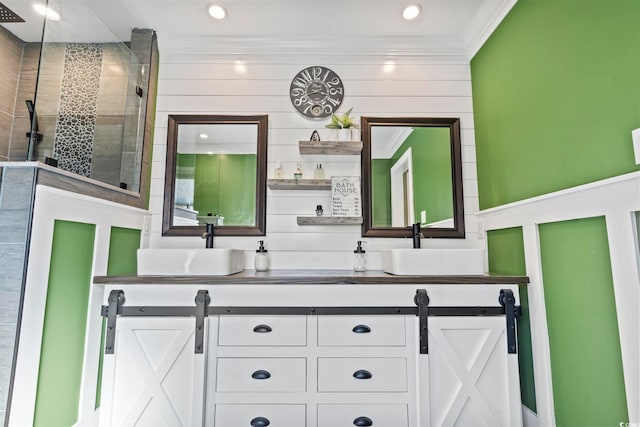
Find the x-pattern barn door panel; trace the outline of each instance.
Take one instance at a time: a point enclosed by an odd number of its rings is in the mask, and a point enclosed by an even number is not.
[[[203,354],[194,354],[194,318],[123,318],[119,319],[116,337],[116,352],[110,410],[111,423],[106,425],[126,427],[163,427],[188,427],[201,425],[203,417],[204,359]]]
[[[431,427],[492,427],[520,425],[520,406],[509,403],[515,399],[510,395],[512,383],[513,367],[509,365],[515,361],[517,373],[517,355],[506,353],[507,344],[504,318],[489,317],[467,318],[448,318],[436,317],[429,320],[429,367],[430,423]]]

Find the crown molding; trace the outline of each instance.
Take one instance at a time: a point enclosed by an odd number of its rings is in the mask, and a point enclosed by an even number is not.
[[[518,0],[499,0],[485,2],[472,21],[463,36],[467,59],[470,61],[480,49],[514,6]]]
[[[313,38],[293,39],[269,36],[263,37],[252,37],[186,36],[158,34],[159,44],[164,59],[188,56],[218,56],[238,58],[245,57],[288,57],[302,58],[323,56],[346,59],[379,57],[392,58],[456,57],[463,58],[467,55],[463,39],[451,37],[409,37],[405,36],[387,37],[352,37],[346,47],[343,38],[329,38],[321,39]]]

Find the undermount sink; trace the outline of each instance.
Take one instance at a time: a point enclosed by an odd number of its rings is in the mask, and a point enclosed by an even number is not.
[[[244,269],[244,250],[221,248],[197,249],[152,249],[139,249],[137,253],[138,269],[138,275],[229,275],[237,273]]]
[[[485,263],[484,250],[478,249],[398,249],[382,250],[382,271],[396,275],[483,275]]]

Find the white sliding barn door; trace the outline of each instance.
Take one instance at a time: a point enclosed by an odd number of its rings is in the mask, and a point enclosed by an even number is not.
[[[203,425],[204,401],[205,355],[194,353],[194,342],[195,318],[118,317],[116,331],[115,354],[105,355],[103,372],[110,377],[103,377],[101,417],[100,427],[194,427]]]
[[[500,427],[513,427],[522,425],[517,354],[507,354],[506,329],[505,317],[430,317],[428,326],[429,330],[429,418],[431,427]]]

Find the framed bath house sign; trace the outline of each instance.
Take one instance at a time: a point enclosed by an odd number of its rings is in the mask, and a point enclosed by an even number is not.
[[[331,216],[352,216],[357,217],[362,215],[362,209],[360,183],[360,176],[332,176],[331,193],[332,198],[331,211]]]

